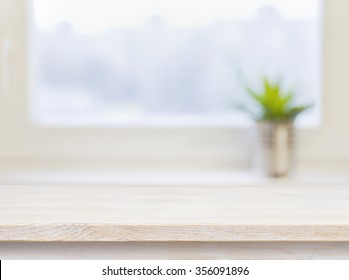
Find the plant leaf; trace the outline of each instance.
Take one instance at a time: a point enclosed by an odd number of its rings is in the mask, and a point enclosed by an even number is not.
[[[244,88],[248,94],[260,109],[261,115],[256,114],[249,108],[245,106],[239,105],[239,109],[246,112],[251,115],[260,120],[265,120],[276,121],[294,119],[301,113],[312,107],[314,105],[296,106],[292,105],[296,95],[295,95],[294,91],[283,92],[281,85],[281,79],[276,82],[273,82],[265,77],[262,78],[263,90],[259,92],[249,87]]]

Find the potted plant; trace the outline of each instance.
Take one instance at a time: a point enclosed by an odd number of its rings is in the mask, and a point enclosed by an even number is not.
[[[256,155],[259,168],[265,174],[270,177],[281,177],[289,175],[293,167],[295,151],[294,136],[295,132],[294,121],[298,115],[310,108],[313,105],[295,105],[295,100],[296,94],[292,91],[282,91],[281,82],[273,82],[264,77],[261,90],[255,90],[249,87],[245,89],[252,103],[240,104],[239,108],[250,115],[256,121],[257,127],[257,153]]]

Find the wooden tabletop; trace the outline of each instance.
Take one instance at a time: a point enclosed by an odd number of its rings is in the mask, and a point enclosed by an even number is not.
[[[0,186],[0,242],[21,241],[45,242],[50,241],[155,241],[161,242],[172,241],[208,241],[212,242],[231,241],[349,241],[349,186],[209,186],[49,186]]]

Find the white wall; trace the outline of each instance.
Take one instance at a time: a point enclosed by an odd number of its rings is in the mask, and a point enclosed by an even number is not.
[[[0,96],[0,128],[2,132],[0,142],[0,157],[4,159],[15,158],[37,159],[58,158],[63,159],[68,158],[131,159],[148,164],[150,160],[157,161],[167,160],[174,161],[178,164],[196,162],[206,165],[218,166],[247,165],[250,151],[248,143],[248,130],[223,128],[141,128],[103,129],[50,129],[46,130],[32,127],[27,116],[28,75],[27,66],[27,44],[26,35],[28,30],[26,0],[0,0],[0,38],[9,37],[14,43],[11,70],[11,94],[7,96]],[[324,7],[324,74],[323,125],[321,129],[304,130],[300,131],[299,143],[301,163],[333,161],[349,162],[349,91],[349,72],[349,0],[325,0]]]

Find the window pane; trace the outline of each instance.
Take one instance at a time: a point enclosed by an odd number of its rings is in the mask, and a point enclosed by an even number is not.
[[[259,82],[261,77],[266,75],[273,78],[282,77],[286,86],[297,88],[303,99],[319,101],[320,93],[321,46],[320,41],[320,0],[243,0],[46,0],[34,0],[35,32],[34,30],[35,86],[32,96],[32,118],[38,124],[59,125],[102,124],[115,121],[125,122],[130,121],[141,122],[148,119],[167,120],[207,120],[211,119],[240,120],[240,116],[233,110],[231,104],[244,97],[243,86]],[[319,112],[315,109],[307,118],[316,121]]]

